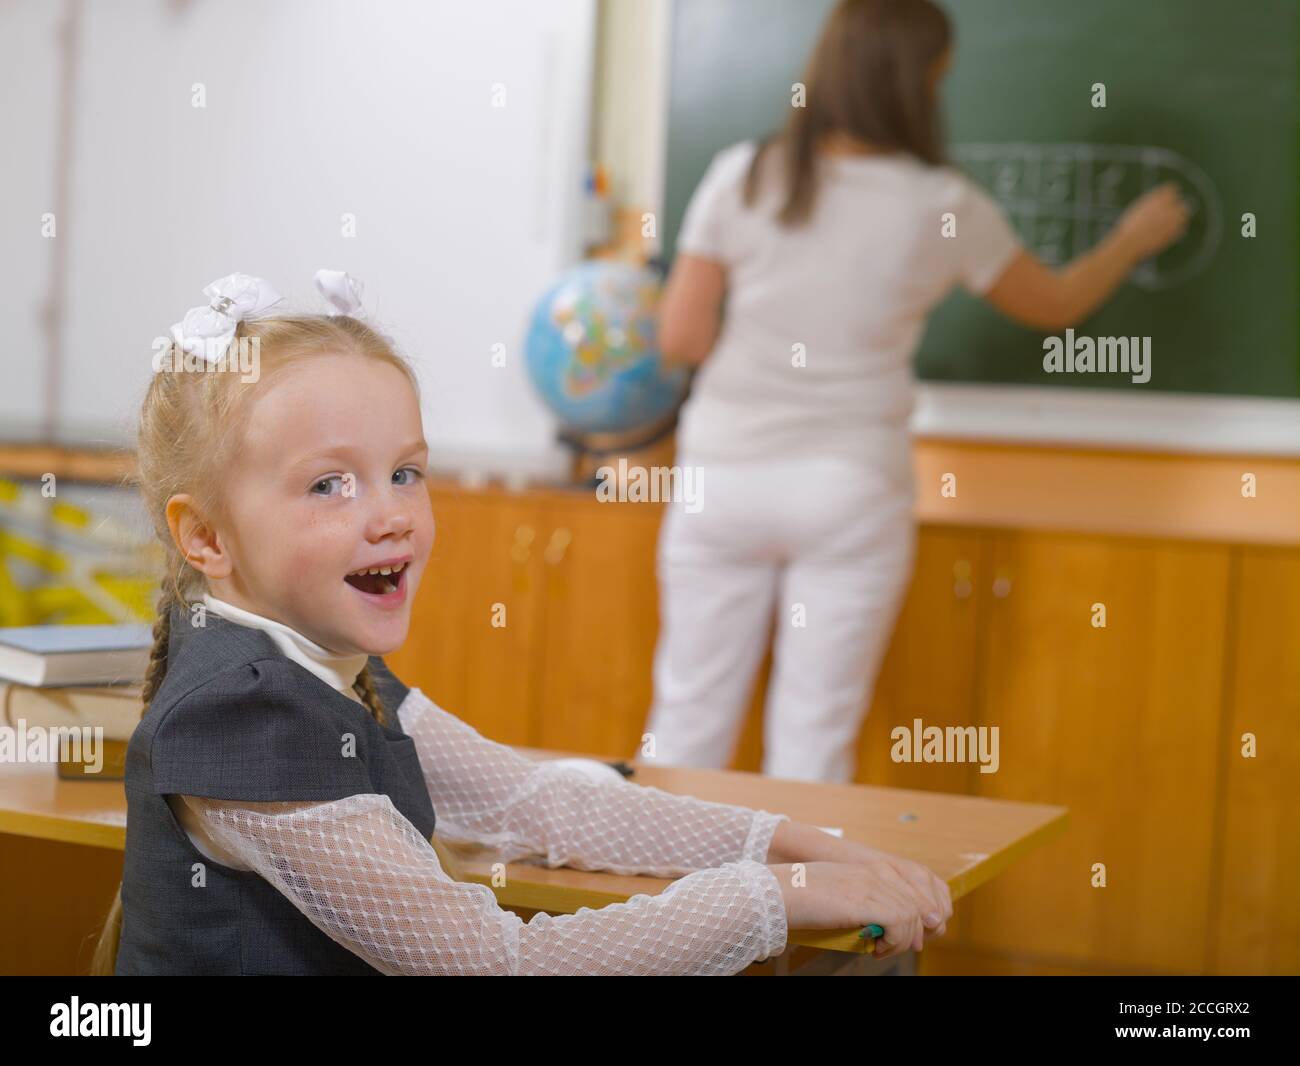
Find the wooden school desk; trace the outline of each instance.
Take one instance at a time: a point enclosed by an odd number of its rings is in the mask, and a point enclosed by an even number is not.
[[[59,779],[52,765],[0,764],[0,933],[0,974],[67,974],[87,972],[94,937],[120,880],[127,805],[121,782],[72,782]],[[632,781],[670,791],[787,814],[796,820],[843,830],[844,836],[924,863],[944,877],[955,902],[1061,832],[1066,826],[1066,808],[946,794],[854,785],[828,785],[775,779],[742,772],[637,766]],[[501,904],[526,918],[539,911],[559,914],[621,902],[639,893],[656,894],[672,882],[664,879],[620,876],[519,862],[507,866],[507,886],[494,889]],[[788,951],[781,958],[752,966],[746,973],[872,972],[874,964],[856,930],[790,930]],[[489,885],[494,853],[487,849],[461,849],[471,878]],[[574,754],[518,748],[521,753],[540,760]]]

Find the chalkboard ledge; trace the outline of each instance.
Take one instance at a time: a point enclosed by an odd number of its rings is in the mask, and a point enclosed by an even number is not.
[[[1300,400],[1149,392],[1140,394],[1115,390],[1084,390],[1054,387],[920,382],[911,426],[915,437],[1045,444],[1203,454],[1239,454],[1300,458]]]

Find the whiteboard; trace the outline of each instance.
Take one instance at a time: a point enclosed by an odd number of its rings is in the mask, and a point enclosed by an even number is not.
[[[133,1],[128,3],[69,5],[79,11],[69,192],[55,239],[66,242],[65,353],[58,403],[60,435],[68,440],[127,440],[148,378],[152,341],[202,299],[202,286],[234,269],[266,277],[299,310],[322,311],[311,280],[319,266],[347,270],[365,283],[365,307],[416,364],[422,380],[426,432],[435,453],[544,455],[553,449],[554,421],[526,380],[522,343],[532,304],[561,269],[580,257],[579,216],[589,137],[595,0],[347,3],[342,0]],[[11,427],[31,423],[41,407],[43,335],[35,318],[47,284],[51,242],[40,235],[40,217],[54,201],[59,52],[55,32],[61,5],[22,3],[0,9],[0,74],[8,99],[25,102],[1,120],[13,163],[0,231],[14,251],[1,266],[19,336],[4,348],[0,414]],[[505,366],[491,362],[497,344],[504,346]],[[345,214],[355,220],[355,236],[344,236]]]

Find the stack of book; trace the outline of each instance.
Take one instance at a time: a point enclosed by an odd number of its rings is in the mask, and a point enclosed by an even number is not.
[[[153,638],[147,625],[52,625],[27,627],[0,627],[0,726],[8,735],[0,739],[7,761],[56,761],[59,777],[84,780],[120,780],[124,777],[126,745],[143,712],[141,688]]]

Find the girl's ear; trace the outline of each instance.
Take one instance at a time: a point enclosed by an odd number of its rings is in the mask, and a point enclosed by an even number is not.
[[[231,573],[232,563],[214,528],[201,515],[193,498],[188,494],[177,494],[168,499],[165,510],[168,526],[177,549],[189,564],[209,578],[225,578]]]

